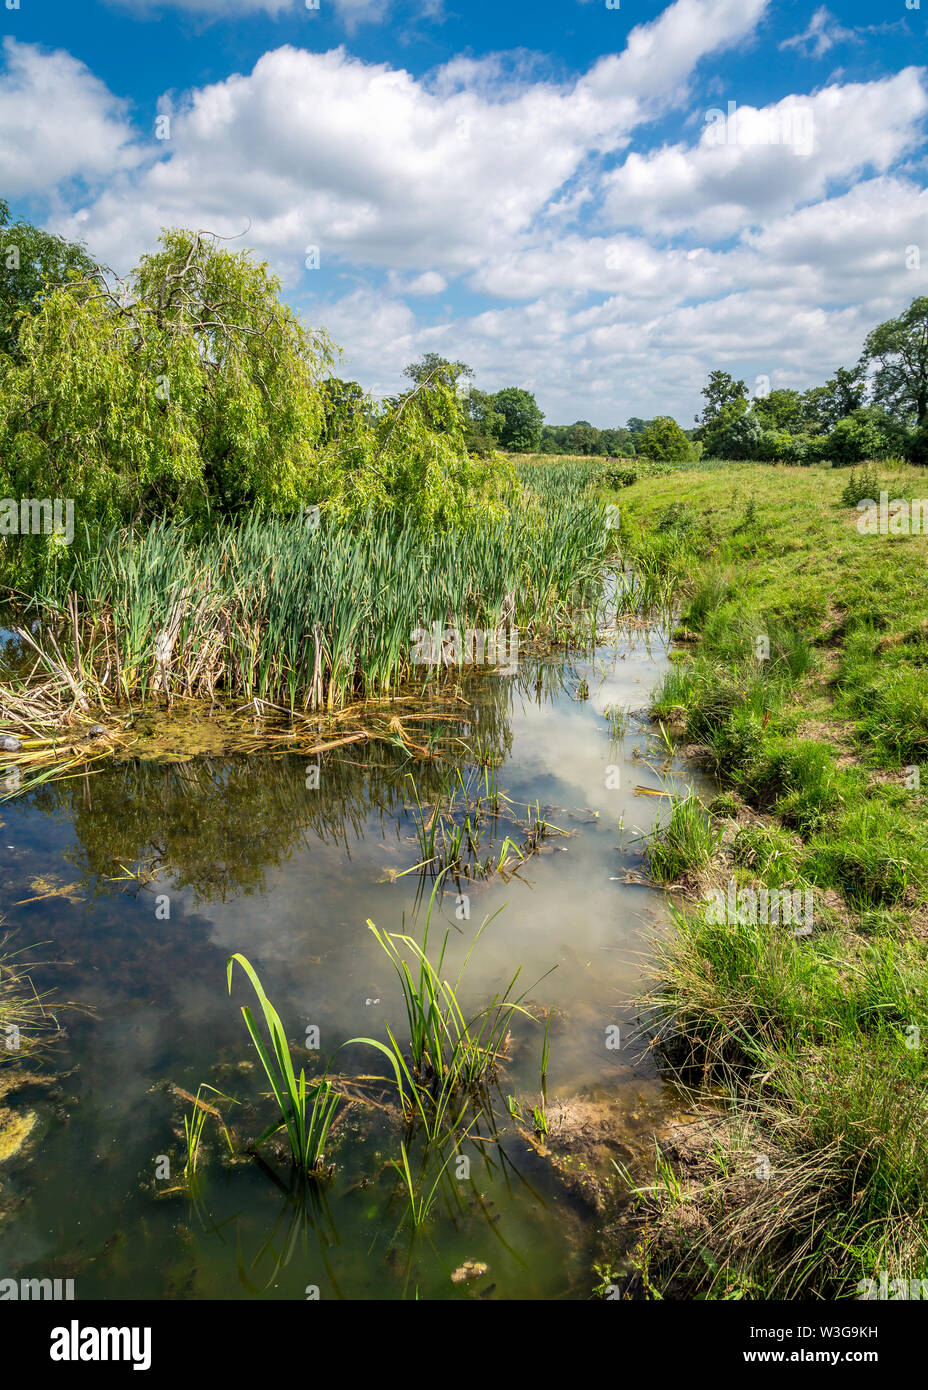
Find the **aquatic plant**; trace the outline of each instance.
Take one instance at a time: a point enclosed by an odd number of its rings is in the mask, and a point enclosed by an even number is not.
[[[381,932],[370,920],[368,926],[394,966],[401,985],[409,1029],[409,1047],[413,1080],[428,1084],[434,1077],[442,1086],[470,1086],[480,1083],[492,1072],[504,1051],[513,1014],[528,1012],[509,996],[522,968],[518,967],[504,993],[495,995],[488,1006],[469,1019],[465,1017],[458,996],[461,977],[478,938],[493,918],[486,918],[453,985],[440,977],[450,933],[446,933],[435,965],[411,936]],[[401,945],[412,958],[412,969],[401,950]]]
[[[516,803],[500,791],[496,774],[485,767],[474,783],[473,776],[466,781],[458,767],[441,788],[432,807],[423,806],[413,774],[407,774],[414,802],[413,821],[421,859],[416,867],[435,878],[447,873],[456,878],[486,879],[497,873],[505,873],[539,851],[547,837],[569,833],[547,820],[538,802],[525,804],[525,818],[515,815]],[[488,830],[487,842],[493,842],[502,821],[510,831],[520,830],[525,834],[521,843],[506,834],[501,844],[481,856],[481,844]]]
[[[424,1225],[433,1207],[440,1190],[442,1180],[449,1164],[457,1152],[457,1148],[452,1148],[438,1168],[435,1178],[430,1187],[426,1190],[421,1173],[418,1182],[413,1176],[405,1143],[401,1143],[401,1160],[393,1163],[402,1177],[405,1187],[413,1227],[418,1230]]]
[[[519,1014],[532,1017],[522,1003],[528,990],[515,997],[511,994],[522,969],[518,967],[505,990],[494,994],[487,1005],[468,1017],[460,1000],[461,983],[474,949],[485,930],[502,909],[483,920],[453,982],[441,978],[450,932],[446,932],[434,963],[428,952],[431,917],[441,886],[440,879],[432,888],[421,945],[408,935],[385,933],[368,920],[368,926],[390,960],[400,984],[409,1033],[408,1044],[403,1049],[388,1026],[389,1047],[374,1039],[354,1039],[374,1046],[390,1060],[401,1101],[408,1114],[422,1119],[429,1140],[459,1129],[470,1106],[485,1099],[485,1089],[508,1050],[512,1020]]]
[[[296,1076],[285,1031],[278,1014],[268,999],[253,967],[243,955],[235,952],[227,961],[227,981],[230,995],[234,963],[238,962],[251,983],[259,1002],[272,1050],[271,1054],[260,1034],[250,1008],[242,1006],[242,1015],[280,1109],[280,1115],[255,1141],[259,1144],[285,1127],[294,1164],[306,1174],[318,1172],[321,1167],[326,1142],[340,1099],[327,1075],[308,1087],[304,1069]]]
[[[336,710],[355,697],[387,694],[412,677],[434,679],[450,666],[458,670],[474,659],[466,634],[515,629],[522,635],[564,638],[582,621],[611,546],[597,503],[582,498],[556,513],[528,503],[502,517],[443,531],[424,531],[414,517],[361,518],[351,524],[323,515],[316,526],[255,515],[198,529],[162,519],[147,528],[79,534],[66,556],[55,556],[30,603],[44,625],[36,637],[46,678],[73,679],[82,699],[98,706],[153,698],[225,695],[300,708]],[[421,665],[415,633],[458,634],[457,640],[443,640]]]
[[[549,1032],[552,1014],[549,1010],[545,1023],[542,1047],[541,1069],[542,1089],[545,1090],[550,1054]]]
[[[234,1151],[231,1137],[219,1111],[216,1107],[201,1100],[201,1093],[205,1088],[221,1099],[229,1099],[220,1092],[206,1083],[201,1083],[193,1100],[193,1108],[191,1114],[183,1117],[186,1153],[184,1173],[188,1183],[194,1179],[198,1165],[203,1133],[207,1119],[211,1116],[217,1120],[226,1140],[231,1155]]]

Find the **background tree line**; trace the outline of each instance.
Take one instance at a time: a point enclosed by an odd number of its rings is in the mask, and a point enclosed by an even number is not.
[[[472,368],[431,352],[405,369],[409,387],[382,402],[334,374],[336,355],[324,332],[307,330],[280,300],[280,283],[246,252],[231,253],[203,234],[173,229],[123,282],[93,261],[84,247],[20,221],[10,224],[8,204],[0,199],[0,495],[67,496],[82,500],[84,512],[120,520],[173,506],[188,514],[261,507],[289,511],[316,500],[341,509],[414,508],[431,522],[464,515],[479,495],[481,507],[500,497],[513,480],[500,452],[629,457],[681,462],[709,457],[843,465],[895,455],[928,464],[928,297],[916,298],[905,312],[871,330],[855,367],[838,369],[825,384],[804,391],[782,388],[749,396],[745,383],[720,369],[709,373],[702,412],[688,431],[667,415],[601,430],[585,420],[548,426],[532,392],[513,385],[490,394],[474,386]]]
[[[531,392],[511,386],[493,394],[471,389],[467,405],[469,446],[479,451],[495,448],[518,452],[618,457],[639,456],[657,460],[688,461],[703,457],[800,463],[829,462],[838,466],[887,457],[901,457],[928,465],[928,297],[917,297],[902,314],[873,328],[854,367],[839,367],[825,384],[802,391],[786,388],[766,389],[762,378],[752,398],[744,382],[721,370],[711,371],[702,394],[706,402],[692,429],[683,430],[672,417],[630,418],[624,427],[599,429],[583,419],[569,425],[548,425]],[[470,369],[458,364],[464,374],[471,375]]]

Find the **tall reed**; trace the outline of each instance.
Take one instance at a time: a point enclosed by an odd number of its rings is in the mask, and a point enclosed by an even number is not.
[[[510,626],[526,636],[564,636],[598,584],[611,544],[599,504],[585,493],[554,509],[530,498],[504,516],[442,532],[425,532],[409,518],[349,525],[324,518],[316,530],[294,521],[255,516],[198,530],[165,519],[146,529],[79,535],[69,552],[55,553],[31,603],[44,621],[39,643],[47,672],[59,668],[76,675],[86,695],[100,702],[215,695],[271,702],[288,708],[337,709],[356,697],[388,695],[411,676],[433,678],[448,663],[461,667],[474,659],[465,642],[435,650],[435,664],[417,665],[416,630],[494,631]]]

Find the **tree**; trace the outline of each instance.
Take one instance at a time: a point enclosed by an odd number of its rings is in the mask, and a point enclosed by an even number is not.
[[[331,375],[321,383],[324,418],[323,443],[335,442],[349,432],[358,416],[371,418],[372,407],[360,383]]]
[[[823,399],[825,410],[826,425],[832,427],[841,419],[864,407],[867,389],[865,376],[859,367],[854,369],[838,368],[833,377],[826,382]]]
[[[697,419],[703,432],[712,425],[725,413],[733,409],[739,412],[747,411],[748,403],[746,386],[743,380],[736,380],[728,373],[718,369],[709,373],[707,383],[701,392],[706,402],[701,415]]]
[[[581,455],[591,456],[601,452],[601,438],[600,433],[589,421],[580,420],[570,426],[567,435],[567,442],[569,452]]]
[[[555,455],[569,452],[568,447],[569,426],[553,426],[543,425],[540,447],[541,452]]]
[[[695,452],[692,445],[678,425],[671,417],[655,417],[637,439],[637,454],[643,457],[665,461],[690,461],[695,457]]]
[[[760,458],[763,454],[765,430],[763,425],[753,412],[748,413],[731,404],[708,433],[705,440],[705,451],[711,456],[731,460]]]
[[[465,438],[468,450],[480,454],[487,454],[498,448],[500,435],[505,425],[505,417],[494,409],[492,394],[471,387],[464,397],[463,406],[466,424],[465,429]]]
[[[324,332],[307,329],[280,300],[280,282],[246,252],[231,253],[205,233],[171,229],[125,282],[70,281],[45,293],[20,323],[20,358],[0,357],[0,495],[73,498],[78,525],[143,520],[166,511],[175,516],[267,512],[296,516],[308,502],[348,518],[364,511],[410,514],[426,528],[472,520],[477,514],[501,514],[503,493],[514,484],[513,471],[494,459],[492,466],[472,458],[465,443],[466,418],[457,383],[464,365],[424,362],[413,387],[392,401],[374,403],[357,384],[331,375],[336,353]]]
[[[872,400],[908,422],[922,428],[928,424],[928,296],[914,298],[907,310],[896,318],[884,322],[871,331],[865,342],[860,363],[861,370],[877,362],[878,366],[872,385]]]
[[[451,361],[434,352],[428,352],[419,361],[408,364],[404,370],[404,375],[417,386],[437,387],[444,385],[455,389],[462,378],[472,379],[474,375],[473,370],[466,363]]]
[[[325,334],[308,332],[279,298],[280,282],[246,252],[231,253],[205,234],[174,230],[162,234],[159,250],[144,257],[128,281],[100,287],[96,282],[71,282],[47,293],[20,329],[21,360],[6,363],[0,394],[0,466],[14,495],[73,497],[79,520],[120,520],[166,510],[184,513],[262,508],[297,509],[311,487],[315,450],[325,427],[322,381],[334,356]]]
[[[540,445],[544,415],[536,403],[534,395],[523,388],[509,387],[496,392],[492,398],[493,410],[503,416],[504,423],[499,435],[502,448],[518,452],[530,452],[538,450]]]
[[[834,421],[830,421],[829,393],[824,386],[810,388],[801,394],[801,405],[803,428],[814,435],[824,434]]]
[[[824,456],[832,461],[834,466],[845,466],[884,456],[893,451],[892,424],[880,407],[859,407],[853,413],[838,421],[826,440]]]
[[[631,431],[621,427],[611,429],[602,430],[602,443],[605,454],[612,457],[631,456],[635,454],[635,438]]]
[[[82,280],[102,285],[102,272],[81,244],[71,242],[21,221],[9,225],[9,205],[0,198],[0,352],[16,357],[20,356],[19,325],[23,316],[36,310],[42,299],[53,289],[74,280]]]
[[[755,398],[751,406],[751,414],[767,429],[799,434],[804,426],[802,397],[798,391],[789,389],[777,389],[770,392],[767,396]]]

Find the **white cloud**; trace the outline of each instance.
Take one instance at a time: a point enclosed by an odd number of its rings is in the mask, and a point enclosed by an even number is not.
[[[808,56],[821,57],[839,42],[862,42],[858,33],[841,25],[825,6],[821,6],[814,14],[806,30],[780,43],[780,50],[795,48],[805,52]]]
[[[406,293],[415,296],[434,296],[443,293],[447,287],[447,280],[436,271],[426,271],[411,281],[406,287]]]
[[[8,198],[41,194],[73,179],[97,180],[138,163],[141,156],[134,144],[125,103],[114,97],[84,65],[64,51],[47,52],[8,36],[3,42],[3,68],[0,72],[0,128],[4,132],[0,152],[0,188]]]
[[[637,123],[681,99],[681,85],[700,57],[744,38],[765,8],[766,0],[679,0],[654,21],[631,30],[624,54],[603,58],[575,83],[497,79],[498,60],[457,60],[425,81],[383,64],[367,64],[338,49],[321,55],[286,46],[265,54],[250,72],[190,92],[174,112],[171,141],[152,150],[149,166],[135,177],[114,180],[100,198],[82,210],[81,230],[108,260],[132,259],[164,223],[193,223],[232,235],[249,228],[249,240],[294,276],[301,268],[305,244],[318,244],[324,254],[415,272],[424,264],[448,276],[475,269],[496,251],[508,250],[594,154],[622,149]]]
[[[829,189],[867,169],[885,171],[921,141],[928,101],[920,69],[909,68],[881,81],[827,87],[808,98],[788,97],[768,108],[736,107],[726,144],[722,125],[705,124],[697,146],[673,145],[645,155],[633,153],[607,178],[603,221],[610,226],[647,225],[665,236],[689,230],[720,239],[825,195]],[[764,143],[769,137],[798,136],[794,143]]]
[[[170,141],[135,143],[122,106],[75,59],[14,44],[12,76],[0,82],[0,109],[32,153],[3,155],[23,194],[63,184],[54,229],[85,238],[95,254],[125,269],[168,223],[205,227],[254,247],[284,275],[291,300],[346,348],[345,369],[378,394],[397,389],[404,363],[432,349],[469,362],[488,389],[516,382],[535,390],[550,419],[618,423],[630,414],[694,414],[707,370],[719,364],[750,378],[763,371],[776,384],[806,385],[855,357],[866,330],[925,287],[905,266],[905,247],[918,242],[928,206],[910,163],[927,113],[923,72],[912,67],[888,78],[790,95],[764,109],[740,107],[738,142],[714,146],[705,128],[696,141],[647,150],[648,121],[677,110],[684,130],[695,66],[702,58],[753,38],[767,0],[678,0],[654,21],[631,30],[624,52],[602,58],[575,81],[555,81],[539,56],[526,53],[457,58],[426,77],[357,59],[341,48],[322,54],[284,46],[264,55],[252,69],[158,104],[172,116]],[[763,142],[784,111],[807,107],[814,120],[814,152],[806,156]],[[73,141],[47,93],[63,77],[68,116],[82,137]],[[462,289],[494,307],[463,313],[446,306]],[[341,279],[305,273],[308,245],[319,246],[324,271],[341,270]],[[92,184],[80,206],[68,190],[74,178]],[[2,104],[15,87],[21,115]]]

